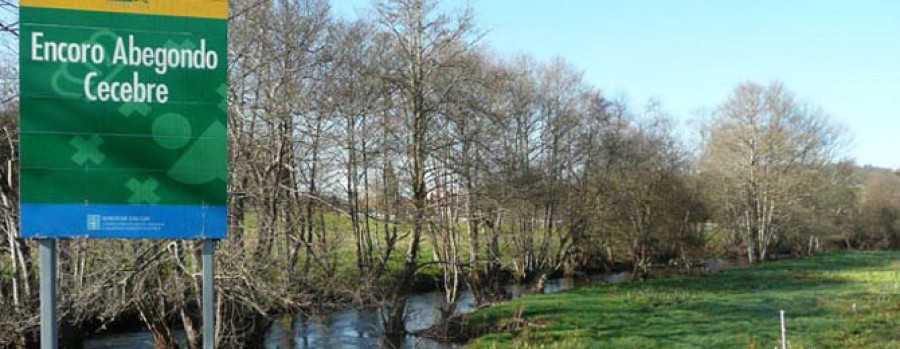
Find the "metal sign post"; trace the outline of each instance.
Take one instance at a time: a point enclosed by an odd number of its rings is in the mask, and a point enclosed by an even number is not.
[[[56,349],[58,346],[58,331],[56,306],[57,300],[56,296],[57,290],[57,260],[56,247],[57,243],[55,239],[39,239],[40,261],[40,312],[41,334],[41,349]]]
[[[215,301],[214,293],[215,289],[214,284],[214,256],[215,240],[204,240],[202,244],[202,305],[203,327],[203,349],[213,349],[215,346]]]

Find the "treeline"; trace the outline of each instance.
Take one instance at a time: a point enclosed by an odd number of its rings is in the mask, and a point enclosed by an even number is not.
[[[638,106],[608,97],[565,60],[538,61],[526,56],[498,57],[478,42],[485,35],[469,9],[442,12],[432,0],[391,0],[374,3],[358,21],[334,16],[327,0],[232,0],[231,4],[229,117],[230,145],[229,205],[230,237],[217,245],[217,341],[221,347],[259,346],[275,314],[300,313],[349,304],[380,304],[387,307],[385,331],[389,338],[402,338],[406,299],[419,288],[437,287],[444,293],[443,319],[451,317],[462,289],[472,289],[479,304],[505,299],[507,283],[520,282],[538,290],[551,275],[629,268],[639,275],[658,265],[689,267],[711,257],[739,256],[755,263],[783,254],[800,255],[836,248],[892,248],[900,245],[900,178],[893,170],[861,169],[842,156],[846,146],[845,131],[816,106],[797,97],[780,84],[739,83],[727,100],[715,102],[699,128],[701,143],[687,144],[659,102]],[[189,347],[199,347],[199,245],[191,241],[70,241],[60,243],[60,307],[67,340],[77,342],[80,333],[134,319],[152,332],[160,348],[176,347],[174,328],[185,328]],[[23,345],[34,337],[38,308],[35,243],[17,238],[17,80],[3,79],[0,109],[0,228],[4,235],[0,265],[0,345]],[[3,76],[16,76],[15,59],[3,61]]]

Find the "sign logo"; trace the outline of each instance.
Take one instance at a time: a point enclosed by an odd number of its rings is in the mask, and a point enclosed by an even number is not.
[[[99,231],[101,228],[101,216],[99,215],[88,215],[87,218],[87,229],[90,231]]]

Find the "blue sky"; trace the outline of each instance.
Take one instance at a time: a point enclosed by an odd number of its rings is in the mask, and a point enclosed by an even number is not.
[[[820,106],[849,129],[853,142],[847,153],[860,163],[895,168],[900,167],[900,46],[900,1],[886,0],[831,1],[821,0],[619,0],[575,1],[473,0],[473,5],[479,25],[488,31],[485,41],[497,54],[506,55],[525,53],[544,60],[560,56],[584,71],[587,80],[613,97],[624,97],[634,104],[641,104],[654,97],[687,129],[694,129],[699,109],[713,107],[727,97],[733,87],[744,81],[767,82],[778,79],[798,95]],[[335,14],[353,17],[370,6],[368,0],[334,0]],[[461,8],[467,1],[444,0],[442,6],[449,9]]]

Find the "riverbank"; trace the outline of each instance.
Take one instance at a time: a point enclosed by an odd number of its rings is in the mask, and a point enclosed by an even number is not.
[[[272,327],[263,346],[267,348],[378,348],[383,340],[382,321],[378,307],[348,307],[348,308],[294,317],[287,316],[279,318]],[[407,329],[414,332],[422,331],[436,324],[439,316],[438,307],[443,297],[440,292],[432,291],[411,296],[408,305]],[[85,349],[117,348],[126,347],[138,349],[153,349],[155,344],[149,332],[140,330],[131,332],[123,331],[98,335],[88,338],[84,345]],[[585,278],[579,279],[568,277],[548,280],[541,292],[546,293],[560,292],[589,283],[621,282],[629,278],[630,272],[611,274],[598,274]],[[403,343],[403,348],[449,349],[463,347],[458,343],[445,342],[409,334]],[[469,314],[477,308],[472,291],[462,291],[457,308],[457,314]],[[509,292],[515,297],[523,296],[529,287],[520,285],[509,285]],[[176,338],[180,344],[184,342],[184,332],[176,329]]]
[[[467,347],[475,348],[515,348],[544,345],[549,348],[772,348],[780,341],[779,310],[786,310],[788,339],[792,348],[895,348],[900,347],[900,291],[900,252],[839,252],[797,260],[777,261],[747,268],[739,268],[706,275],[651,279],[643,282],[588,287],[557,293],[523,297],[498,306],[481,309],[467,317],[465,326],[474,338]]]

